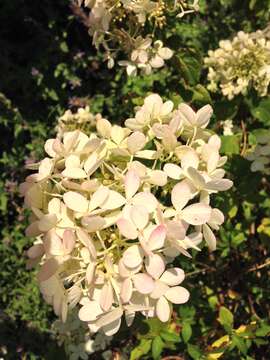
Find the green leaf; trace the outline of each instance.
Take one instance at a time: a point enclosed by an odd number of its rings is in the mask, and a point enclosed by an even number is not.
[[[221,148],[221,153],[223,153],[226,155],[239,154],[240,150],[240,136],[238,135],[230,135],[228,136],[221,136],[222,145]]]
[[[218,320],[220,323],[225,329],[227,332],[227,329],[232,329],[233,325],[233,319],[234,321],[233,315],[230,310],[225,307],[222,306],[220,309],[219,313],[219,317]]]
[[[130,360],[134,360],[141,359],[142,356],[148,354],[151,348],[152,340],[150,339],[141,339],[141,340],[138,346],[137,346],[131,351]]]
[[[159,359],[162,352],[164,346],[164,342],[162,340],[160,336],[156,336],[158,337],[155,337],[152,343],[152,355],[154,360]]]
[[[180,338],[179,335],[178,335],[175,333],[167,331],[161,331],[160,336],[161,336],[163,340],[171,342],[179,342]]]
[[[188,354],[193,358],[191,359],[197,360],[201,360],[203,359],[203,355],[199,347],[194,345],[188,344]]]
[[[253,116],[267,126],[270,125],[270,98],[266,98],[261,101],[257,107],[253,108],[251,108],[251,112]]]
[[[261,337],[267,336],[270,332],[270,325],[266,324],[262,324],[262,326],[258,329],[256,331],[256,336],[263,336]]]
[[[186,322],[187,323],[184,323],[181,334],[185,343],[187,343],[189,340],[192,334],[192,329],[190,324]]]
[[[247,352],[247,347],[244,339],[234,334],[232,337],[232,343],[238,348],[241,353],[245,355]]]

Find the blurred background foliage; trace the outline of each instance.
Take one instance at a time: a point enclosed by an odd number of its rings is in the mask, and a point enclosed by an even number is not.
[[[208,103],[214,107],[215,115],[211,123],[216,132],[222,134],[222,120],[231,119],[234,124],[234,134],[222,137],[222,150],[229,158],[227,170],[235,185],[232,191],[216,198],[218,205],[227,215],[226,222],[220,231],[217,252],[211,253],[206,249],[194,254],[193,262],[182,257],[175,262],[187,272],[186,286],[191,292],[191,299],[187,305],[176,307],[171,323],[164,325],[155,320],[138,320],[130,331],[124,328],[113,341],[110,348],[115,359],[170,359],[214,360],[220,358],[229,360],[268,360],[270,356],[269,334],[270,256],[270,178],[258,173],[250,173],[250,163],[242,156],[250,146],[256,143],[256,135],[270,126],[270,96],[260,99],[251,90],[246,97],[238,96],[231,102],[216,94],[210,94],[206,88],[206,70],[203,66],[203,58],[209,49],[215,49],[221,39],[232,38],[238,30],[249,32],[265,28],[269,22],[270,0],[200,0],[201,12],[176,21],[172,18],[163,36],[175,53],[168,66],[149,76],[128,79],[123,69],[116,67],[109,71],[93,48],[82,18],[68,0],[51,1],[2,0],[0,4],[0,129],[1,133],[0,182],[0,209],[1,227],[0,258],[0,357],[6,359],[66,359],[63,350],[57,346],[50,325],[55,317],[41,298],[35,280],[35,272],[26,270],[24,253],[32,241],[23,235],[27,220],[17,187],[26,174],[24,164],[39,159],[43,151],[44,140],[54,133],[58,118],[67,108],[74,109],[88,104],[93,112],[101,112],[112,121],[119,124],[133,113],[134,106],[141,104],[144,96],[151,92],[157,92],[164,98],[173,100],[176,104],[184,101],[190,103],[196,108]],[[89,357],[100,359],[100,354]]]

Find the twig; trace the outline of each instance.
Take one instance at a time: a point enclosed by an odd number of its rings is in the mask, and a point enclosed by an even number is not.
[[[270,260],[269,258],[266,262],[260,265],[257,265],[247,270],[247,272],[251,272],[259,270],[270,265]]]

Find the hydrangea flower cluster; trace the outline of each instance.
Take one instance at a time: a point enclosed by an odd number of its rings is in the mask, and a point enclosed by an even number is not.
[[[255,172],[259,171],[265,174],[270,175],[270,134],[265,134],[257,136],[257,144],[254,150],[246,155],[247,160],[252,161],[251,168],[251,172]]]
[[[128,75],[136,75],[139,68],[145,74],[150,74],[153,68],[160,68],[164,65],[164,61],[170,59],[173,55],[173,50],[163,46],[163,42],[159,40],[153,41],[153,35],[157,29],[165,28],[168,16],[173,14],[177,17],[181,17],[188,13],[198,10],[198,0],[193,0],[192,4],[189,0],[164,1],[166,0],[80,0],[76,0],[79,6],[83,5],[90,10],[87,24],[89,27],[89,34],[93,39],[93,43],[98,50],[101,46],[105,52],[105,59],[108,63],[109,68],[113,67],[120,51],[126,54],[125,60],[119,62],[120,66],[125,66]]]
[[[267,95],[268,88],[270,81],[270,41],[266,39],[262,31],[248,34],[241,31],[234,37],[232,41],[228,40],[224,40],[219,43],[220,48],[214,51],[209,51],[205,63],[209,69],[208,76],[209,83],[208,88],[215,93],[220,87],[221,93],[230,100],[240,93],[245,95],[250,87],[254,87],[258,94],[262,97]]]
[[[213,111],[209,104],[196,112],[187,104],[181,104],[176,109],[171,101],[164,102],[158,94],[152,94],[145,98],[143,105],[137,108],[135,116],[126,120],[124,128],[113,124],[101,117],[97,119],[96,132],[87,134],[79,130],[65,132],[61,138],[46,140],[45,149],[48,156],[39,163],[31,166],[37,172],[28,176],[20,189],[27,207],[32,210],[31,222],[25,233],[38,239],[28,251],[28,266],[40,264],[38,275],[39,286],[46,302],[52,305],[56,314],[65,322],[69,309],[79,308],[78,316],[80,320],[87,323],[91,333],[102,331],[109,336],[118,332],[123,314],[130,326],[137,312],[149,317],[158,317],[163,323],[169,320],[173,304],[182,304],[188,301],[190,292],[181,285],[185,277],[184,270],[171,265],[176,256],[191,257],[191,250],[200,250],[199,245],[204,239],[212,251],[216,249],[216,240],[213,230],[218,230],[224,219],[222,212],[210,206],[210,196],[220,191],[226,191],[232,186],[232,182],[224,178],[225,172],[222,168],[227,158],[220,156],[219,151],[221,145],[220,138],[206,129]]]

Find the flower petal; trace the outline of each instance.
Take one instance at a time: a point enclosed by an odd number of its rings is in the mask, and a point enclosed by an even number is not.
[[[165,297],[171,302],[175,304],[181,304],[186,303],[189,299],[190,295],[188,290],[183,287],[179,286],[176,286],[171,288],[166,292]]]
[[[138,190],[140,185],[140,179],[137,173],[133,170],[129,170],[126,175],[125,178],[124,183],[125,181],[125,191],[126,197],[127,199],[131,199],[135,194]]]
[[[176,210],[181,210],[188,202],[194,196],[195,190],[193,186],[186,180],[183,180],[174,186],[171,193],[171,200],[173,205]]]
[[[167,300],[164,296],[161,296],[157,302],[156,308],[156,312],[157,316],[162,322],[166,322],[170,319],[171,313],[171,308]]]
[[[149,294],[153,291],[154,287],[154,282],[152,278],[152,277],[145,273],[141,273],[134,275],[132,279],[136,290],[142,294]]]
[[[172,268],[165,271],[160,278],[160,280],[170,286],[174,286],[178,285],[184,280],[185,276],[185,274],[183,270],[179,268]]]
[[[216,238],[213,232],[207,224],[204,224],[203,227],[203,235],[206,242],[208,246],[211,251],[215,251],[216,249]]]
[[[158,225],[151,233],[148,241],[147,244],[150,250],[157,250],[163,247],[166,237],[166,227],[163,225]]]
[[[146,258],[145,264],[147,273],[153,277],[154,279],[158,279],[165,269],[165,264],[164,260],[161,255],[155,254],[153,254]]]
[[[134,268],[138,266],[142,263],[143,257],[143,252],[140,246],[138,245],[133,245],[127,249],[124,253],[123,255],[123,259],[124,265],[128,267],[129,268]]]
[[[197,203],[189,206],[182,210],[182,216],[183,220],[192,225],[200,225],[204,224],[209,221],[211,214],[211,207],[205,204],[201,203]]]
[[[129,220],[122,218],[117,221],[117,225],[121,234],[128,239],[135,239],[138,237],[138,233],[135,226]]]
[[[70,191],[68,192],[66,192],[63,196],[64,203],[65,203],[67,207],[74,211],[83,213],[87,212],[89,203],[87,199],[82,195],[76,192]]]
[[[101,208],[107,210],[113,210],[118,208],[122,206],[126,201],[124,197],[116,191],[110,190],[109,195],[106,201],[102,204]]]
[[[149,219],[149,215],[147,210],[144,206],[140,205],[134,205],[131,209],[130,213],[130,217],[135,226],[140,230],[144,229],[148,223]]]

